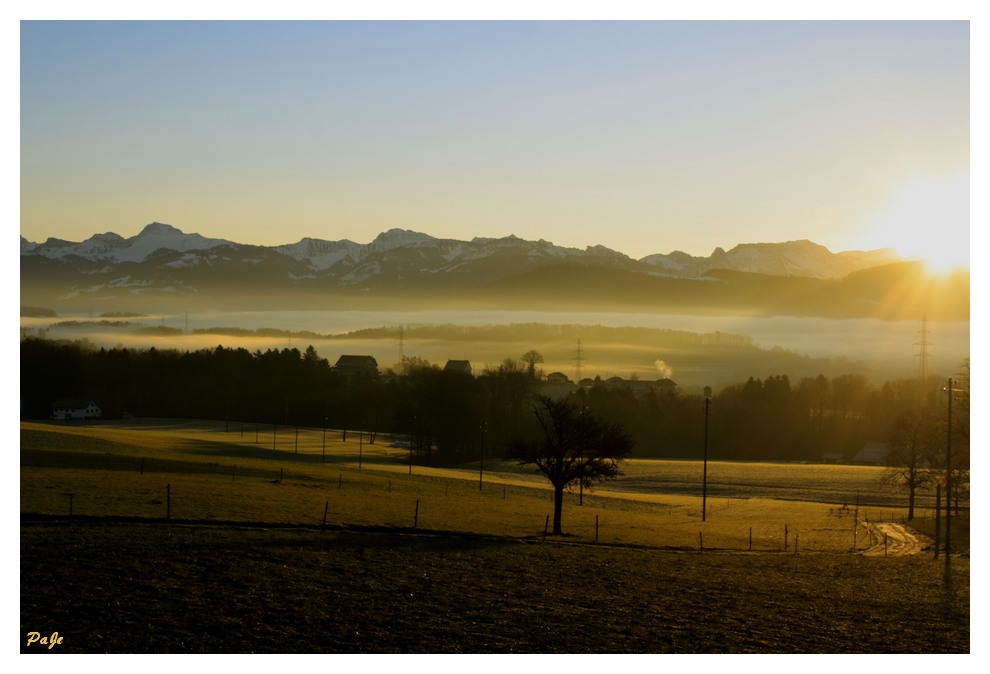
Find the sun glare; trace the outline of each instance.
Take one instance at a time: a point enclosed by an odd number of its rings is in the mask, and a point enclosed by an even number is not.
[[[924,261],[929,270],[936,273],[946,273],[956,269],[970,269],[969,212],[969,171],[965,170],[949,174],[913,176],[892,193],[890,199],[865,221],[860,235],[854,238],[856,248],[864,249],[881,248],[894,248],[902,257]]]

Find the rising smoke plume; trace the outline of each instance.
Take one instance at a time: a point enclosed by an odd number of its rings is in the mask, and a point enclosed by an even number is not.
[[[661,378],[668,379],[671,377],[673,371],[663,360],[657,359],[654,364],[661,375]]]

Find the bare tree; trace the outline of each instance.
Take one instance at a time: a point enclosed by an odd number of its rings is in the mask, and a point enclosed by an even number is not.
[[[545,362],[543,356],[538,352],[534,350],[530,350],[523,354],[521,359],[527,366],[527,370],[530,376],[531,377],[535,378],[536,374],[536,364]]]
[[[902,413],[896,420],[890,435],[891,454],[888,460],[890,469],[883,479],[908,490],[908,520],[913,520],[917,491],[921,489],[927,489],[933,482],[932,466],[937,455],[942,435],[939,431],[938,424],[931,407],[920,407]]]
[[[509,443],[507,457],[515,460],[521,465],[535,465],[554,487],[554,505],[553,534],[562,534],[561,517],[564,488],[576,481],[583,487],[590,488],[596,482],[613,479],[620,474],[619,465],[622,458],[630,452],[633,446],[633,439],[621,425],[600,420],[588,411],[577,407],[565,399],[559,400],[540,395],[534,407],[536,427],[530,437],[515,439]]]

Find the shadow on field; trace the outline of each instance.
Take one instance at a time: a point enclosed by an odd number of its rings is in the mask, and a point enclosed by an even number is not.
[[[679,555],[609,546],[557,545],[437,533],[316,531],[299,527],[283,529],[140,523],[21,521],[21,653],[602,653],[969,653],[969,561],[960,559],[947,593],[940,567],[927,558],[872,558],[855,555]],[[55,633],[64,639],[53,648],[27,642],[31,633]]]
[[[459,533],[443,534],[426,532],[420,533],[397,533],[393,531],[375,532],[346,531],[328,532],[325,539],[316,538],[293,542],[294,546],[320,549],[326,547],[359,549],[382,548],[391,550],[408,549],[444,553],[477,550],[510,545],[517,545],[525,542],[517,539],[479,536]]]
[[[327,455],[324,461],[322,455],[300,454],[282,449],[274,450],[270,447],[265,447],[261,445],[245,445],[199,440],[185,440],[177,444],[177,451],[204,456],[269,460],[276,458],[281,461],[293,461],[301,463],[341,463],[352,459],[346,457]]]
[[[201,461],[187,461],[155,458],[151,459],[130,455],[121,455],[110,453],[83,453],[72,451],[22,449],[20,455],[20,467],[78,469],[126,472],[222,475],[227,476],[231,474],[231,465]],[[244,477],[270,478],[279,475],[278,471],[246,468],[237,468],[237,475]]]

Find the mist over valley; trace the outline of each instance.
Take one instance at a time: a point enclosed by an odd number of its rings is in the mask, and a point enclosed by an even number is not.
[[[665,374],[682,387],[720,386],[753,377],[785,374],[793,379],[857,372],[876,382],[917,375],[921,321],[839,320],[817,318],[680,315],[604,312],[454,311],[449,310],[380,312],[344,310],[150,314],[21,316],[23,334],[63,340],[86,340],[98,348],[116,347],[197,350],[220,346],[258,351],[313,347],[332,362],[344,354],[371,354],[383,369],[395,367],[402,357],[417,357],[442,366],[448,359],[469,360],[476,371],[535,349],[545,358],[540,368],[547,374],[558,371],[577,381],[578,339],[580,343],[582,377],[658,379]],[[969,349],[969,321],[928,322],[930,371],[952,373]],[[656,365],[664,362],[666,373]]]

